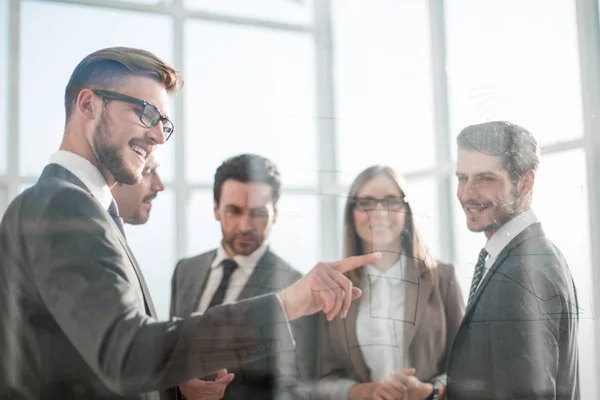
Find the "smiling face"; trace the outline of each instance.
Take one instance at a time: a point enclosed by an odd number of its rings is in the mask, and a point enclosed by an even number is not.
[[[97,95],[93,95],[97,104],[101,104],[102,109],[91,137],[88,138],[98,161],[99,166],[104,175],[108,175],[107,182],[111,177],[117,182],[127,184],[134,184],[140,181],[146,164],[155,147],[165,142],[162,123],[158,123],[154,128],[148,128],[142,123],[139,117],[141,106],[118,100],[106,100]],[[166,89],[158,82],[148,77],[130,77],[115,91],[154,104],[164,116],[168,116],[168,97]]]
[[[458,185],[457,196],[465,213],[468,230],[475,232],[484,232],[487,238],[491,237],[498,229],[522,210],[523,196],[527,190],[521,182],[516,185],[511,182],[509,173],[503,166],[501,156],[492,156],[476,150],[460,149],[458,154],[456,175],[458,179]]]
[[[388,250],[397,252],[401,250],[401,234],[405,227],[406,215],[406,206],[403,205],[400,209],[392,210],[388,209],[378,201],[373,209],[367,210],[361,209],[360,204],[361,199],[387,199],[391,202],[397,202],[398,199],[402,199],[404,195],[400,190],[395,182],[387,176],[383,175],[378,175],[367,181],[357,193],[357,202],[353,210],[353,215],[356,232],[362,242],[364,251]]]

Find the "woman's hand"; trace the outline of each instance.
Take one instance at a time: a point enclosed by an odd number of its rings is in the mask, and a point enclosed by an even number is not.
[[[355,385],[350,392],[350,400],[407,400],[407,391],[403,384],[400,383],[396,380],[390,379],[391,374],[385,378],[376,382],[363,383]]]
[[[350,393],[350,400],[423,400],[430,396],[433,392],[433,385],[427,382],[423,382],[413,375],[416,373],[414,368],[406,368],[399,371],[394,371],[390,373],[382,380],[375,382],[358,384],[353,387]],[[444,393],[445,389],[442,385],[440,388],[440,398],[444,398]]]
[[[406,368],[399,371],[393,372],[389,375],[389,379],[401,384],[406,388],[407,395],[406,400],[424,400],[433,393],[433,384],[423,382],[414,376],[415,372],[415,368]]]

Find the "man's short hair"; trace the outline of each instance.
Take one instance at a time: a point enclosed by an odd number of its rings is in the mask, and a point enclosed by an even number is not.
[[[73,71],[65,90],[65,105],[66,121],[70,118],[73,106],[81,90],[87,88],[114,90],[123,83],[125,79],[134,76],[139,76],[151,78],[162,84],[169,94],[178,92],[183,85],[183,78],[177,70],[150,52],[141,49],[122,47],[113,47],[99,50],[86,56]]]
[[[504,121],[494,121],[468,126],[461,131],[457,138],[457,143],[458,149],[476,150],[492,156],[501,156],[503,160],[503,166],[509,172],[512,182],[516,183],[528,170],[532,170],[536,171],[540,163],[540,150],[537,142],[533,135],[527,130],[521,126]]]
[[[275,163],[268,159],[259,155],[246,153],[234,156],[224,161],[217,169],[214,178],[214,184],[213,189],[214,201],[219,204],[222,187],[225,181],[229,179],[235,180],[244,183],[265,183],[270,185],[273,204],[276,204],[280,196],[281,186],[281,180],[280,173]]]

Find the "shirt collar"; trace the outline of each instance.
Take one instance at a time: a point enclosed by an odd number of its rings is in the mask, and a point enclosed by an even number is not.
[[[249,275],[253,271],[256,266],[258,262],[268,249],[267,240],[261,246],[248,256],[237,255],[232,258],[237,263],[239,267]],[[211,269],[214,269],[220,265],[224,260],[229,258],[222,244],[222,242],[217,249],[215,258],[211,264]]]
[[[371,283],[375,283],[381,278],[383,278],[393,285],[397,285],[401,283],[404,278],[404,273],[407,261],[406,257],[403,253],[398,260],[388,269],[386,271],[382,271],[373,265],[368,263],[365,267],[366,269],[366,278],[370,280]]]
[[[513,218],[498,229],[486,243],[485,247],[491,258],[496,258],[503,249],[509,244],[511,240],[522,232],[527,228],[538,221],[537,217],[531,209],[527,209]]]
[[[59,150],[51,155],[49,162],[60,165],[68,170],[76,176],[88,189],[96,200],[102,205],[104,209],[108,209],[113,199],[111,191],[105,179],[98,169],[88,160],[74,153],[63,150]]]

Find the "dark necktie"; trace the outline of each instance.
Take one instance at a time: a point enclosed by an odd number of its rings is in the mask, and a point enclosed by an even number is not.
[[[485,261],[488,255],[488,253],[484,247],[480,252],[477,263],[475,267],[471,286],[469,295],[468,304],[470,303],[479,285],[479,284],[485,273]]]
[[[120,217],[118,213],[116,204],[114,200],[115,199],[113,199],[108,209],[108,212],[110,216],[111,216],[124,237],[126,237],[122,218]]]
[[[222,279],[217,290],[213,296],[209,305],[208,308],[219,305],[223,302],[229,283],[231,276],[235,270],[238,266],[236,262],[230,259],[227,259],[222,262],[223,270],[223,274]]]

